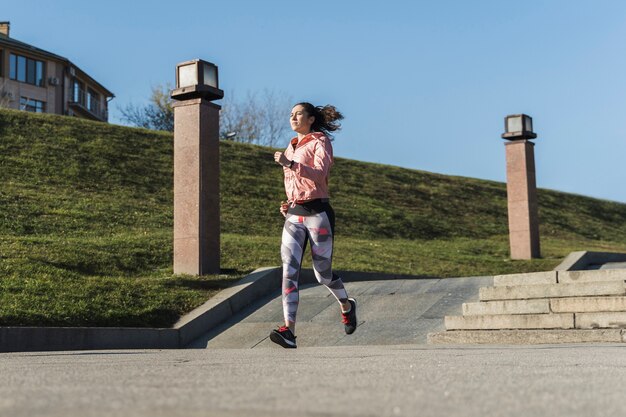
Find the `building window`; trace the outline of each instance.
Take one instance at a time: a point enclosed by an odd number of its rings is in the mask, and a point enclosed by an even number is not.
[[[44,86],[44,62],[40,61],[35,61],[35,85],[42,86]]]
[[[72,101],[84,105],[85,100],[84,95],[84,85],[80,82],[74,78],[72,88]]]
[[[45,74],[45,62],[25,57],[20,55],[10,54],[10,79],[38,86],[44,86]]]
[[[100,105],[99,100],[99,96],[94,90],[90,89],[88,89],[87,100],[87,107],[90,111],[94,113],[98,113],[99,111]]]
[[[17,67],[16,61],[17,57],[13,54],[10,54],[10,79],[16,79]]]
[[[28,97],[20,97],[20,110],[24,110],[29,112],[40,113],[45,113],[45,102],[27,98]]]

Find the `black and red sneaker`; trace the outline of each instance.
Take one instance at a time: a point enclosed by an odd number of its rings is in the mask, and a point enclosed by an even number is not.
[[[344,327],[346,334],[351,334],[355,331],[357,326],[356,305],[356,301],[353,297],[348,299],[351,305],[351,310],[346,313],[342,313],[342,322],[344,323]]]
[[[296,348],[296,338],[290,329],[286,326],[280,326],[279,328],[272,331],[270,335],[270,340],[275,343],[280,345],[285,348]]]

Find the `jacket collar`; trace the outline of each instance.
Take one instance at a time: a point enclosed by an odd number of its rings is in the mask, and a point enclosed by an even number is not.
[[[325,136],[322,132],[313,132],[308,134],[298,143],[298,139],[299,138],[295,137],[291,140],[291,144],[294,149],[298,148],[303,146],[309,142],[314,140],[319,139]]]

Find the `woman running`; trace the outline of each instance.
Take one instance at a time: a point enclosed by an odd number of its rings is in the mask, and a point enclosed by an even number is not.
[[[294,105],[290,118],[291,127],[298,135],[292,139],[285,152],[276,152],[274,158],[277,163],[283,166],[285,190],[289,201],[281,203],[280,211],[286,218],[282,234],[281,253],[283,266],[282,299],[285,325],[271,331],[270,340],[286,348],[296,348],[295,324],[299,299],[298,282],[302,261],[307,242],[310,242],[314,273],[317,280],[328,288],[340,304],[342,320],[347,334],[352,334],[357,327],[356,302],[355,298],[349,298],[343,283],[339,276],[332,272],[332,263],[335,215],[329,202],[328,183],[330,169],[333,163],[333,152],[329,133],[339,129],[340,125],[337,121],[343,119],[342,115],[334,106],[328,105],[323,107],[304,102]]]

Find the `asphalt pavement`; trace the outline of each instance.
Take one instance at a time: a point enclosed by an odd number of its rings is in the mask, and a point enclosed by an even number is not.
[[[191,350],[19,353],[0,353],[0,417],[48,416],[55,417],[124,416],[128,417],[193,416],[312,416],[421,416],[471,417],[498,416],[557,416],[577,417],[626,415],[626,389],[622,383],[626,378],[626,348],[621,345],[481,346],[447,347],[422,345],[305,347],[292,350],[266,348],[248,349],[195,349]]]

